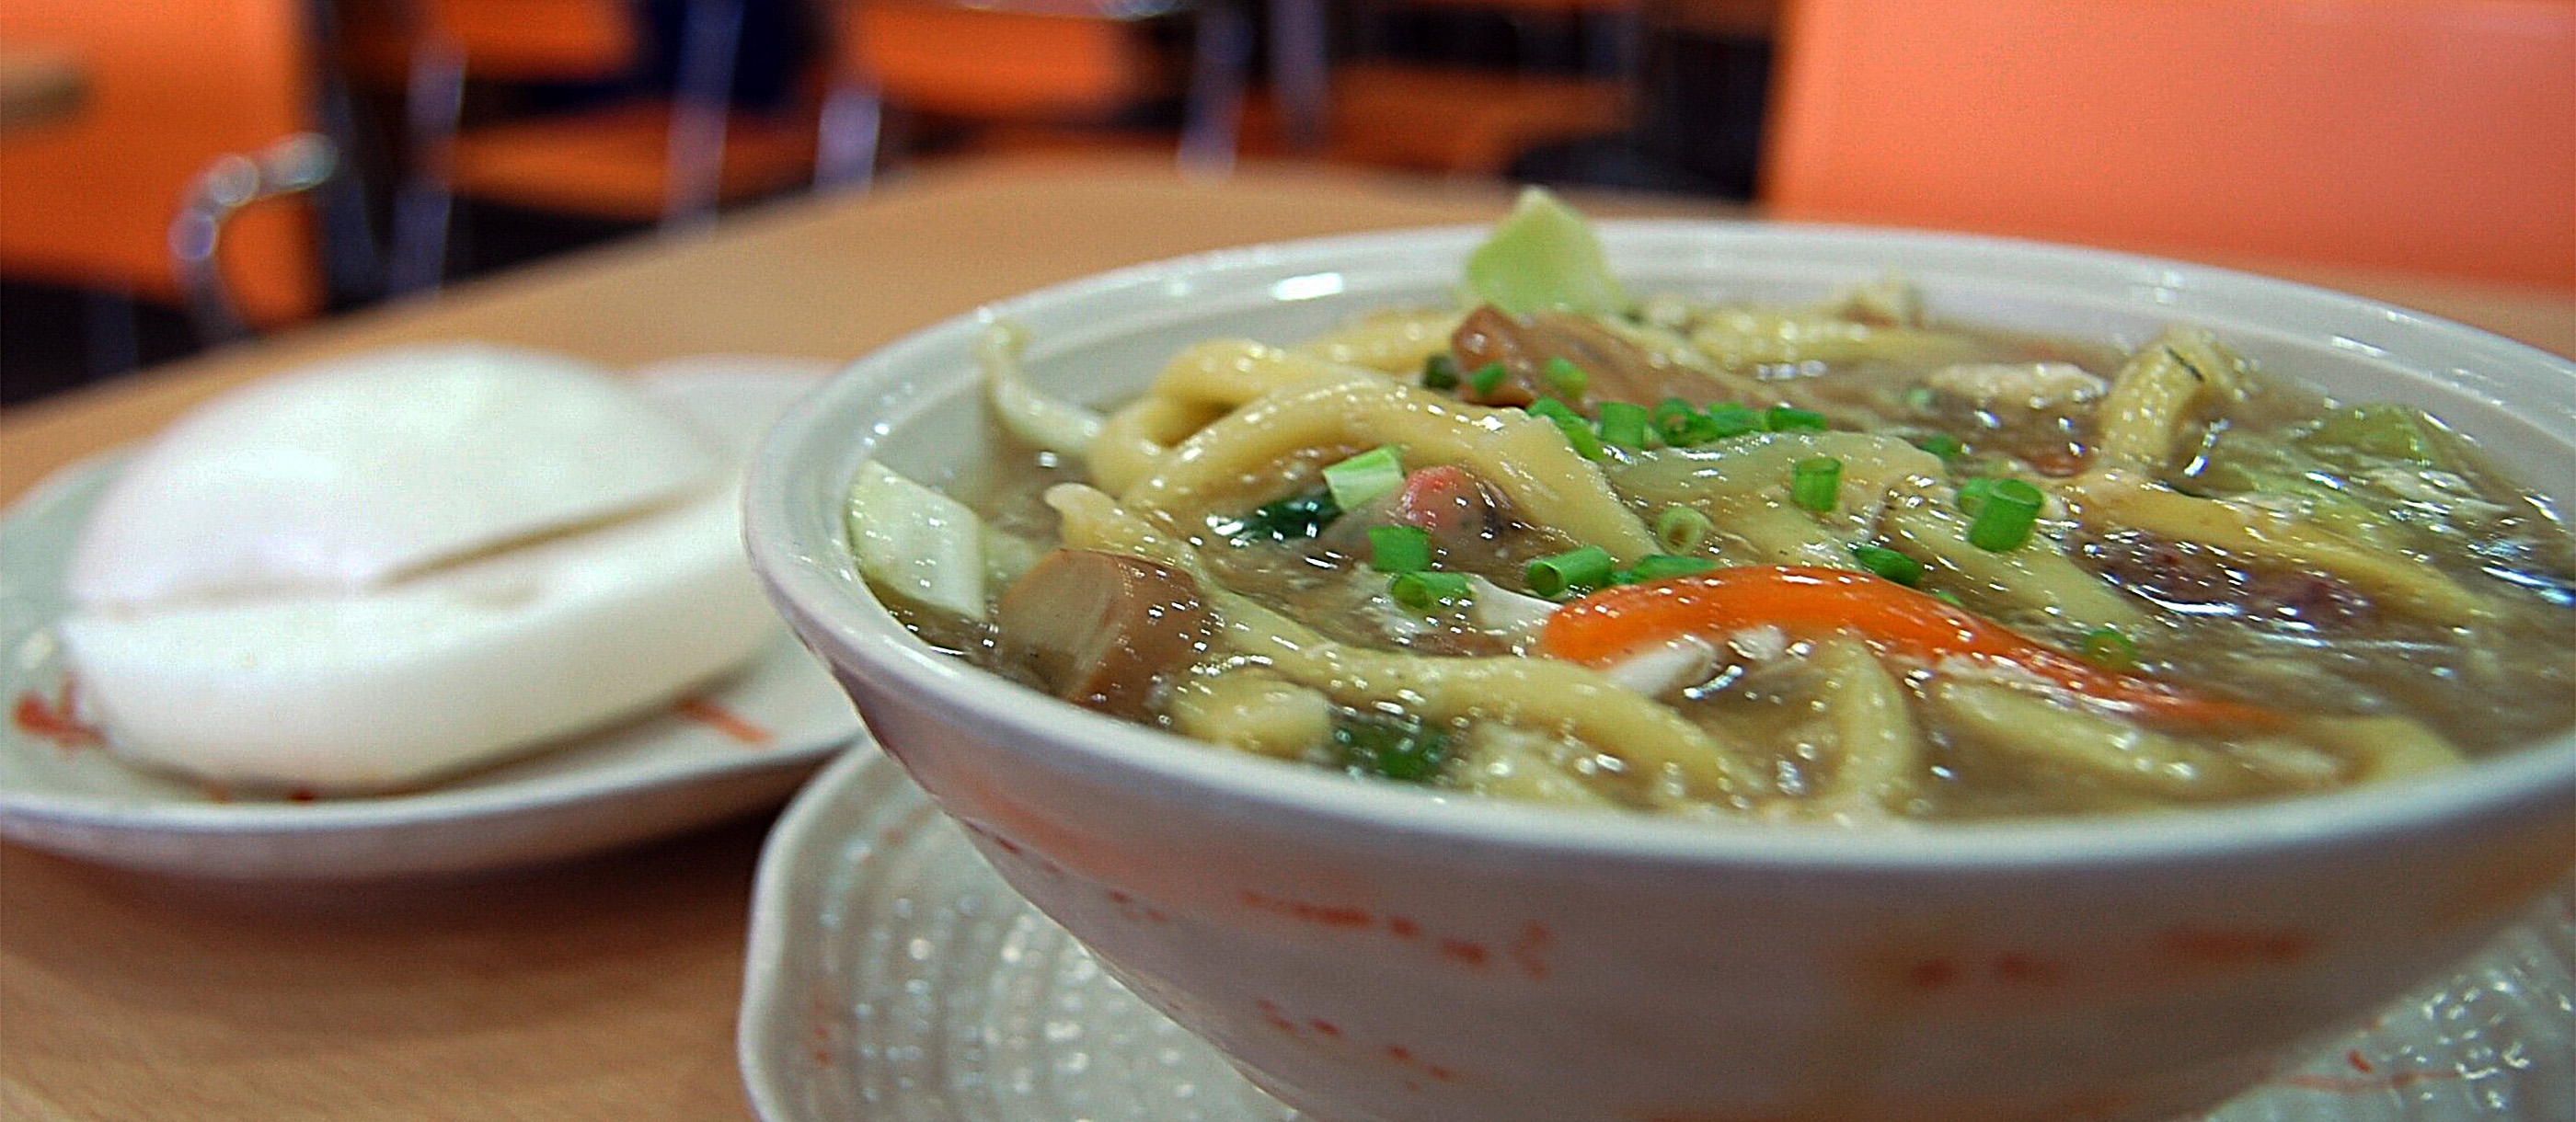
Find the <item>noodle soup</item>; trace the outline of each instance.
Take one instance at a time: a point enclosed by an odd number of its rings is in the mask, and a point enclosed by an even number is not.
[[[982,354],[992,415],[1016,450],[952,497],[869,464],[851,493],[851,539],[865,575],[907,626],[934,644],[1065,699],[1233,749],[1439,790],[1684,816],[1768,815],[1856,821],[2111,813],[2270,798],[2417,775],[2576,724],[2576,550],[2546,505],[2487,467],[2470,444],[2415,410],[2328,401],[2200,331],[2177,327],[2132,349],[1944,323],[1898,278],[1867,279],[1819,306],[1716,305],[1623,291],[1580,218],[1535,194],[1467,261],[1463,308],[1386,312],[1314,340],[1206,340],[1173,357],[1145,395],[1104,415],[1041,396],[1020,378],[1011,330],[996,329]]]

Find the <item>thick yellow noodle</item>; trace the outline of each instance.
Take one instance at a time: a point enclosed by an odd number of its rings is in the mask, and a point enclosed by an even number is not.
[[[1821,694],[1837,739],[1840,758],[1820,794],[1820,804],[1831,809],[1874,815],[1896,812],[1915,795],[1922,743],[1902,689],[1873,652],[1856,640],[1836,639],[1818,645],[1815,662],[1826,678]]]
[[[1467,467],[1506,496],[1522,518],[1605,549],[1626,564],[1655,551],[1655,540],[1637,516],[1624,506],[1592,463],[1576,454],[1553,423],[1514,409],[1491,409],[1460,403],[1372,376],[1358,375],[1270,393],[1200,430],[1161,459],[1154,473],[1121,492],[1121,505],[1162,515],[1205,509],[1253,482],[1274,481],[1278,464],[1303,451],[1321,448],[1360,450],[1383,444],[1400,444],[1407,465],[1452,464]]]
[[[1569,735],[1626,762],[1648,799],[1674,809],[1696,805],[1742,806],[1759,785],[1758,770],[1677,712],[1576,664],[1518,657],[1434,658],[1370,651],[1340,644],[1212,581],[1191,550],[1095,489],[1067,483],[1049,490],[1046,501],[1061,515],[1066,545],[1146,557],[1197,575],[1229,649],[1261,659],[1282,678],[1320,691],[1346,705],[1400,704],[1409,711],[1439,720],[1491,720]]]
[[[2034,763],[2059,767],[2119,788],[2172,801],[2204,801],[2249,793],[2250,777],[2224,753],[2120,720],[2076,709],[2060,701],[1996,684],[1954,678],[1932,688],[1930,698],[1951,720],[1952,726],[1973,733],[1981,746]]]
[[[2115,378],[2097,413],[2099,433],[2094,443],[2094,464],[2111,467],[2160,467],[2170,460],[2180,444],[2184,425],[2207,403],[2241,396],[2245,376],[2244,361],[2201,329],[2177,326],[2141,348]]]
[[[2402,611],[2451,625],[2473,623],[2493,611],[2484,599],[2462,587],[2429,564],[2397,552],[2371,548],[2319,528],[2295,516],[2244,504],[2185,495],[2122,472],[2099,472],[2075,481],[2064,490],[2079,518],[2097,527],[2134,529],[2175,540],[2193,542],[2232,556],[2328,575]]]
[[[2145,613],[2108,583],[2075,563],[2052,538],[2038,538],[2029,548],[2000,552],[1981,549],[1968,541],[1969,519],[1957,512],[1955,491],[1943,484],[1902,496],[1891,505],[1884,520],[1892,547],[1938,570],[1945,569],[2026,609],[2084,628],[2143,626]]]
[[[1366,318],[1294,347],[1295,352],[1340,364],[1358,366],[1394,374],[1419,372],[1432,355],[1445,352],[1464,315],[1454,311],[1413,310],[1384,313]]]
[[[1114,492],[1121,492],[1152,473],[1173,446],[1229,411],[1276,390],[1317,381],[1375,376],[1373,371],[1242,339],[1216,339],[1194,344],[1166,364],[1152,388],[1110,416],[1087,453],[1093,479]]]
[[[2101,407],[2093,467],[2059,488],[2078,520],[2097,530],[2131,529],[2200,545],[2244,559],[2325,574],[2414,615],[2453,625],[2472,623],[2488,615],[2493,607],[2431,566],[2404,554],[2359,543],[2308,524],[2293,515],[2184,494],[2156,483],[2149,476],[2175,458],[2191,416],[2214,402],[2241,398],[2248,373],[2245,361],[2201,329],[2177,326],[2140,349],[2114,381]]]

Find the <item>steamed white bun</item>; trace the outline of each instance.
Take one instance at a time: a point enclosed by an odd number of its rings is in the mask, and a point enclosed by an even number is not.
[[[74,608],[59,629],[85,697],[120,752],[146,762],[225,780],[347,790],[407,785],[494,759],[658,703],[750,657],[776,629],[740,551],[736,494],[740,464],[763,425],[810,383],[806,377],[679,375],[633,387],[552,356],[458,347],[386,352],[250,387],[192,414],[133,463],[104,498],[72,561]]]
[[[68,579],[69,593],[83,605],[152,604],[266,592],[356,590],[529,534],[626,513],[702,488],[720,471],[721,447],[594,366],[530,351],[461,345],[378,351],[259,382],[207,403],[162,433],[105,494],[86,524]]]

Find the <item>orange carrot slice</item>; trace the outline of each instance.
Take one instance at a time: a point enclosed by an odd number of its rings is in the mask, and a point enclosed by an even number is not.
[[[2282,722],[2282,714],[2261,707],[2203,697],[2149,678],[2105,670],[1922,593],[1870,575],[1818,567],[1747,566],[1644,584],[1613,587],[1558,608],[1545,623],[1538,650],[1546,655],[1593,666],[1605,665],[1637,650],[1682,635],[1712,637],[1743,628],[1772,624],[1799,638],[1846,632],[1888,653],[1925,662],[1956,657],[2007,663],[2066,689],[2143,716],[2179,724],[2269,727]]]

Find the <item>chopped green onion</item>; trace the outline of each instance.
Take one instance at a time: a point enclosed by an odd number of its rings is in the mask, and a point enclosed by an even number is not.
[[[1945,433],[1938,433],[1923,438],[1914,442],[1916,447],[1940,457],[1945,463],[1962,454],[1965,449],[1964,444],[1958,437]]]
[[[1344,511],[1356,510],[1370,502],[1400,489],[1404,480],[1397,445],[1385,445],[1326,467],[1322,474],[1334,501]]]
[[[1570,360],[1560,356],[1548,359],[1542,366],[1541,379],[1550,389],[1567,398],[1578,399],[1584,396],[1588,388],[1588,374],[1579,366]]]
[[[1820,413],[1787,406],[1774,406],[1763,415],[1763,427],[1772,432],[1811,431],[1822,431],[1828,428],[1827,419]]]
[[[1937,402],[1937,392],[1928,386],[1918,385],[1906,390],[1902,399],[1907,408],[1918,413],[1930,412]]]
[[[1432,554],[1429,534],[1423,529],[1408,525],[1388,525],[1369,528],[1367,532],[1372,548],[1372,567],[1381,572],[1401,574],[1423,571],[1431,567]]]
[[[1981,477],[1962,482],[1957,489],[1957,506],[1962,512],[1973,516],[1979,513],[1996,486],[2004,480],[1999,477]]]
[[[1426,361],[1421,381],[1423,387],[1434,390],[1452,390],[1460,383],[1460,373],[1455,358],[1447,352],[1433,353]]]
[[[1728,439],[1761,430],[1764,426],[1764,413],[1738,403],[1724,402],[1711,405],[1705,414],[1706,424],[1704,429],[1710,439]]]
[[[1645,407],[1626,402],[1608,401],[1598,406],[1600,435],[1603,443],[1622,448],[1635,450],[1645,448],[1647,443],[1649,415]]]
[[[1467,383],[1479,397],[1489,396],[1498,388],[1507,375],[1506,369],[1499,363],[1490,363],[1467,375]]]
[[[1843,464],[1839,459],[1832,457],[1813,457],[1798,461],[1793,465],[1790,489],[1793,503],[1805,509],[1820,513],[1832,511],[1837,504]]]
[[[1627,576],[1621,583],[1642,583],[1713,571],[1719,567],[1716,561],[1708,557],[1656,554],[1643,557],[1631,569],[1626,570]]]
[[[2016,479],[2001,479],[1985,490],[1984,500],[1974,515],[1967,537],[1971,544],[1990,552],[2007,552],[2022,547],[2032,537],[2044,496],[2032,483]]]
[[[1389,588],[1390,596],[1403,606],[1417,610],[1426,610],[1438,604],[1463,602],[1472,598],[1472,587],[1469,577],[1463,574],[1424,570],[1399,573],[1392,578]]]
[[[1598,434],[1590,422],[1561,401],[1552,398],[1540,397],[1525,408],[1528,413],[1550,419],[1563,433],[1577,454],[1588,460],[1603,460],[1606,454]]]
[[[2107,669],[2125,671],[2135,668],[2138,661],[2138,651],[2135,643],[2117,628],[2106,626],[2089,632],[2084,636],[2081,651],[2084,658]]]
[[[1654,531],[1659,543],[1667,550],[1677,553],[1690,552],[1703,542],[1712,526],[1711,520],[1703,513],[1689,507],[1669,506],[1657,516]]]
[[[1654,407],[1651,416],[1656,427],[1668,445],[1679,447],[1697,443],[1694,434],[1704,418],[1689,402],[1679,397],[1668,397]]]
[[[1526,412],[1562,423],[1567,420],[1582,421],[1582,416],[1565,403],[1557,399],[1548,397],[1539,397],[1524,408]]]
[[[1428,728],[1418,718],[1381,714],[1360,714],[1335,720],[1332,736],[1341,765],[1353,773],[1411,782],[1428,781],[1436,776],[1449,757],[1449,736],[1440,730]]]
[[[1883,547],[1867,544],[1852,546],[1851,552],[1855,560],[1864,569],[1882,578],[1907,587],[1918,586],[1924,574],[1924,568],[1918,561],[1900,552]]]
[[[1257,508],[1237,524],[1223,532],[1237,539],[1264,538],[1281,542],[1314,538],[1328,525],[1340,517],[1344,511],[1334,501],[1329,490],[1319,489],[1275,501]]]
[[[1526,584],[1534,595],[1550,599],[1565,594],[1586,592],[1605,586],[1616,568],[1615,559],[1607,550],[1594,546],[1588,546],[1531,562],[1525,573]]]
[[[1955,593],[1945,590],[1929,593],[1933,598],[1953,608],[1966,610],[1964,603]]]

